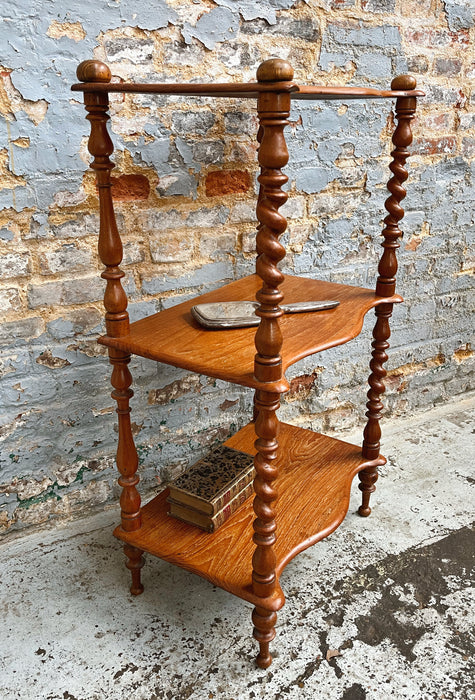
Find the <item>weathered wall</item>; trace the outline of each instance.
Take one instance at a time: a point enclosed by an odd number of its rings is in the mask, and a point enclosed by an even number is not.
[[[0,528],[6,531],[70,516],[106,502],[116,493],[114,466],[115,419],[108,386],[109,366],[95,339],[101,327],[102,284],[97,256],[97,199],[93,176],[87,172],[87,126],[78,95],[69,91],[78,62],[92,56],[108,62],[116,79],[154,81],[250,80],[260,61],[275,55],[291,60],[298,81],[387,87],[395,73],[412,71],[427,94],[417,119],[398,287],[408,302],[395,310],[387,401],[387,415],[427,408],[467,389],[473,379],[469,293],[473,266],[475,175],[474,19],[469,0],[263,0],[144,0],[140,2],[3,1],[0,163],[0,276],[2,404],[0,487]],[[125,266],[132,319],[165,307],[253,270],[256,114],[251,103],[142,96],[112,98],[112,129],[117,150],[114,190],[125,247]],[[286,271],[373,286],[388,165],[389,104],[348,103],[295,106],[288,134],[290,155]],[[136,380],[133,418],[146,488],[174,474],[206,445],[227,435],[248,418],[252,397],[249,391],[136,358],[131,365]],[[292,370],[293,383],[280,415],[318,429],[344,428],[363,421],[369,342],[368,332],[353,343],[299,363]]]

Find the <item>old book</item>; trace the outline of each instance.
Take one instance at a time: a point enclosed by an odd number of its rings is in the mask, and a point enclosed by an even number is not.
[[[252,481],[245,486],[243,490],[234,496],[223,508],[213,515],[207,515],[202,512],[175,502],[169,497],[166,499],[170,506],[169,516],[170,515],[189,524],[194,525],[208,532],[213,532],[221,526],[254,492]]]
[[[197,462],[188,470],[169,485],[171,501],[196,510],[206,515],[215,515],[253,480],[254,476],[253,456],[222,445]]]

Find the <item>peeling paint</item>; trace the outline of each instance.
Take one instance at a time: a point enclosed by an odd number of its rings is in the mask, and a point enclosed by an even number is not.
[[[51,351],[46,350],[38,356],[35,360],[37,364],[43,365],[52,369],[60,369],[65,367],[71,364],[68,360],[63,358],[57,357],[53,357]]]
[[[64,22],[60,23],[53,19],[47,30],[47,35],[55,39],[59,39],[62,37],[66,37],[77,42],[85,39],[86,33],[80,22]]]
[[[224,7],[216,7],[205,13],[199,18],[195,26],[185,23],[182,31],[184,40],[189,45],[194,37],[202,42],[206,48],[212,50],[218,42],[228,41],[237,35],[239,24],[238,18],[228,9]]]

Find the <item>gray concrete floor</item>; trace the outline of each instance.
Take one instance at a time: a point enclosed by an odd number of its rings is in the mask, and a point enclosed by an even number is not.
[[[193,575],[149,556],[142,574],[146,593],[134,599],[128,593],[128,577],[119,543],[110,534],[118,516],[115,510],[46,532],[34,534],[3,544],[1,558],[0,699],[139,700],[201,700],[294,699],[357,700],[473,698],[473,655],[474,599],[470,581],[474,549],[472,536],[474,467],[473,434],[475,403],[474,395],[407,420],[384,422],[384,453],[389,459],[372,500],[373,514],[366,520],[354,514],[360,499],[356,483],[348,517],[336,532],[289,563],[281,582],[288,601],[279,615],[273,665],[265,672],[254,668],[255,645],[251,638],[250,606]]]

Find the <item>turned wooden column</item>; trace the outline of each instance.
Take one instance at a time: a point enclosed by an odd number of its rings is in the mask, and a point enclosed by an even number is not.
[[[398,266],[396,252],[400,245],[398,240],[404,235],[398,224],[404,216],[404,211],[400,204],[406,194],[403,184],[409,175],[404,165],[410,154],[407,149],[412,141],[411,121],[414,117],[416,106],[416,97],[399,97],[396,101],[396,113],[397,125],[392,138],[395,147],[391,154],[392,160],[390,167],[392,174],[387,186],[390,194],[385,204],[388,214],[384,220],[383,241],[382,246],[384,250],[379,265],[376,293],[381,296],[391,296],[395,294],[396,276]],[[388,358],[386,351],[389,347],[390,328],[389,321],[392,314],[393,304],[381,304],[375,311],[377,319],[373,332],[371,371],[368,381],[370,388],[367,394],[368,398],[366,415],[368,419],[364,432],[362,455],[372,461],[379,456],[381,432],[380,422],[383,406],[381,397],[385,390],[384,379],[386,372],[384,365]],[[369,505],[371,493],[375,491],[375,486],[378,476],[377,466],[359,472],[359,487],[363,494],[362,503],[358,511],[361,516],[368,516],[371,512]],[[394,79],[391,84],[392,90],[414,90],[417,82],[412,76],[403,75]]]
[[[120,267],[123,255],[121,239],[118,232],[111,193],[111,171],[114,166],[109,157],[114,150],[107,128],[109,102],[107,92],[91,92],[84,93],[85,104],[91,128],[88,149],[94,159],[90,165],[96,174],[99,194],[100,224],[98,251],[105,268],[101,276],[107,281],[104,297],[106,332],[109,337],[122,337],[129,332],[129,318],[127,310],[127,297],[121,281],[125,274]],[[139,481],[137,473],[138,457],[131,430],[129,402],[134,393],[130,388],[132,380],[128,366],[130,355],[110,347],[109,358],[113,368],[111,382],[113,388],[112,397],[117,401],[118,427],[119,436],[116,462],[120,474],[119,483],[122,488],[120,500],[122,527],[125,531],[135,531],[141,527],[140,496],[136,488]],[[111,78],[110,69],[103,63],[93,60],[81,62],[77,70],[77,77],[81,82],[94,83],[108,83]],[[133,575],[132,593],[136,594],[142,591],[139,578],[142,552],[126,546],[127,564]]]
[[[284,296],[278,288],[284,277],[276,265],[285,255],[285,250],[278,240],[286,228],[286,219],[277,211],[287,200],[287,194],[281,189],[288,179],[280,170],[288,161],[288,153],[283,132],[290,112],[290,96],[288,92],[260,93],[258,100],[258,112],[260,123],[259,136],[260,192],[257,207],[258,226],[256,271],[264,284],[255,296],[260,305],[256,313],[262,318],[255,337],[256,350],[254,372],[255,377],[264,387],[258,390],[255,398],[256,468],[254,509],[255,515],[253,540],[256,546],[252,562],[253,566],[252,580],[254,593],[265,600],[273,595],[276,582],[276,559],[274,551],[276,528],[274,505],[278,495],[273,483],[277,477],[275,462],[277,456],[279,423],[276,413],[280,404],[280,393],[265,390],[265,383],[278,382],[282,376],[282,363],[280,353],[283,342],[278,320],[283,313],[279,306]],[[256,606],[253,612],[254,636],[261,646],[256,661],[261,668],[266,668],[273,662],[268,647],[275,635],[276,613],[263,606]],[[257,72],[257,79],[262,82],[289,81],[293,76],[293,70],[287,62],[277,59],[272,59],[261,64]]]

